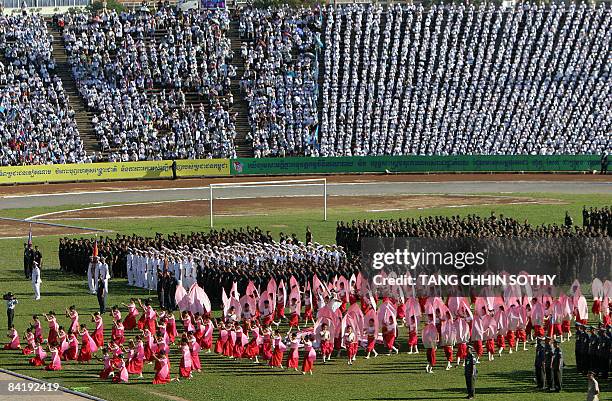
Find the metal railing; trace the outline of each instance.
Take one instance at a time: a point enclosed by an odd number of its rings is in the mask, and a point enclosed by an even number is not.
[[[3,9],[16,8],[20,8],[24,5],[29,8],[57,7],[65,7],[82,6],[86,6],[90,4],[90,0],[2,0],[1,2]]]

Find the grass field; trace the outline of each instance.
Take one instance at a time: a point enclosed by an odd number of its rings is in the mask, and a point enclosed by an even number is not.
[[[274,370],[245,361],[230,361],[211,354],[202,355],[203,373],[196,375],[193,380],[161,386],[150,385],[154,373],[151,366],[145,367],[145,379],[131,381],[129,385],[112,385],[97,378],[101,364],[80,365],[68,363],[61,372],[49,372],[27,366],[27,358],[16,352],[4,351],[0,353],[0,367],[61,384],[113,401],[168,400],[349,400],[452,400],[464,398],[465,384],[461,367],[446,372],[442,361],[433,375],[424,373],[425,355],[406,355],[406,332],[402,329],[399,339],[401,355],[389,357],[382,355],[375,359],[364,360],[362,350],[355,365],[347,367],[345,357],[324,365],[316,360],[314,376],[307,378],[295,372]],[[44,256],[42,301],[33,302],[30,283],[23,279],[22,258],[22,239],[0,239],[0,292],[13,291],[20,300],[16,313],[16,326],[20,333],[24,331],[32,314],[53,310],[59,313],[67,306],[76,304],[82,316],[97,309],[96,297],[87,294],[85,280],[80,277],[61,274],[57,269],[57,236],[37,237],[34,228],[34,243],[40,247]],[[586,380],[575,373],[572,343],[563,345],[567,367],[564,374],[564,391],[558,395],[535,392],[533,381],[533,345],[528,352],[520,352],[480,364],[476,398],[497,401],[538,401],[555,400],[572,401],[585,399]],[[303,239],[306,224],[312,227],[316,242],[327,243],[334,242],[336,220],[417,217],[421,215],[458,215],[475,214],[489,216],[492,206],[460,207],[378,213],[362,213],[348,207],[330,208],[328,222],[322,222],[320,209],[300,210],[291,213],[244,217],[217,217],[215,228],[229,228],[249,225],[272,231],[276,237],[279,232],[296,233]],[[500,205],[494,207],[494,212],[534,223],[562,223],[566,210],[570,212],[576,225],[581,223],[581,210],[583,205],[599,207],[612,204],[612,197],[604,195],[523,194],[532,197],[543,197],[563,201],[564,205]],[[89,227],[109,229],[119,233],[146,235],[174,232],[184,233],[208,230],[208,215],[197,218],[130,220],[90,220],[83,224]],[[124,280],[113,280],[110,285],[108,305],[118,304],[133,296],[146,297],[155,295],[128,287]],[[2,210],[0,216],[23,218],[45,212],[70,209],[75,207]],[[604,393],[602,400],[609,399],[610,383],[599,383]],[[173,375],[179,370],[176,354],[173,359]],[[6,326],[4,312],[0,320],[0,325]],[[438,351],[438,359],[443,360],[443,352]],[[67,323],[68,319],[60,317],[60,323]],[[71,221],[66,224],[80,224]]]

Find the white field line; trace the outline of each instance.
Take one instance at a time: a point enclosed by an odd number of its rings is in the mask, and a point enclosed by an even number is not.
[[[186,187],[166,188],[125,189],[90,191],[78,191],[58,193],[43,193],[0,196],[0,199],[7,199],[41,197],[47,197],[71,195],[94,194],[129,193],[148,192],[153,192],[157,191],[161,192],[172,191],[194,191],[209,190],[209,186]],[[484,181],[388,181],[368,181],[366,182],[328,182],[327,186],[348,186],[371,185],[390,185],[413,184],[418,185],[441,184],[470,184],[481,183]],[[521,184],[526,183],[535,183],[533,184],[543,183],[575,184],[574,182],[568,181],[534,181],[514,180],[512,181],[485,181],[488,183],[506,183],[510,184],[517,183]],[[303,184],[299,185],[291,184],[285,186],[319,186],[323,184]],[[267,186],[284,186],[276,184],[267,184],[263,181],[262,184],[256,185],[260,187]],[[213,188],[218,189],[215,185],[222,184],[234,184],[238,187],[240,182],[234,183],[213,183]],[[605,184],[609,185],[609,183],[602,182],[601,184]],[[591,182],[595,184],[599,182]]]
[[[37,197],[47,197],[71,195],[103,194],[124,193],[152,192],[181,191],[209,191],[210,187],[208,186],[200,186],[196,187],[159,188],[132,189],[118,190],[83,191],[55,193],[44,193],[20,195],[10,195],[0,196],[0,199],[13,199]],[[395,184],[392,182],[353,182],[349,183],[327,183],[328,186],[361,185]],[[324,184],[288,184],[284,185],[272,184],[260,184],[253,187],[263,187],[268,186],[272,187],[295,186],[320,186]],[[213,189],[221,189],[221,187],[217,187],[213,185]],[[236,188],[240,187],[236,184]],[[241,187],[245,188],[248,186],[243,186]]]
[[[41,219],[35,219],[38,221],[43,221],[47,222],[54,221],[60,221],[83,220],[117,220],[140,219],[146,219],[169,218],[192,218],[196,216],[182,215],[153,215],[151,216],[120,216],[98,217],[77,217],[53,218],[49,219],[45,218]],[[254,213],[234,214],[230,214],[220,213],[215,216],[232,217],[259,216],[268,216],[268,213]]]
[[[421,210],[435,208],[459,208],[485,206],[492,206],[497,205],[501,206],[508,205],[534,204],[548,204],[550,203],[545,203],[535,200],[530,200],[524,201],[511,202],[503,204],[495,203],[483,203],[471,204],[449,205],[443,205],[427,207],[405,208],[374,209],[366,210],[366,212],[379,212],[400,211],[417,210]]]
[[[59,214],[66,213],[109,208],[131,206],[138,206],[155,204],[174,203],[205,201],[209,201],[209,198],[197,198],[195,199],[167,200],[161,201],[138,202],[134,203],[129,203],[106,205],[92,206],[80,208],[69,209],[45,213],[28,217],[23,220],[46,220],[46,217]],[[311,195],[291,195],[271,196],[265,198],[313,197],[321,197],[322,195],[313,194]],[[251,197],[215,197],[214,200],[252,199],[258,199]]]
[[[49,234],[34,236],[33,238],[39,237],[42,236],[61,236],[61,237],[69,235],[73,235],[77,234],[80,235],[84,235],[99,234],[99,232],[89,232],[77,233],[75,232],[73,233],[50,234]],[[0,236],[0,240],[15,239],[23,239],[28,238],[28,234],[23,236]],[[115,232],[112,230],[104,230],[106,231],[101,231],[107,233]]]

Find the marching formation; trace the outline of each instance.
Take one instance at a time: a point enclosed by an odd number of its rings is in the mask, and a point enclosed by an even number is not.
[[[87,363],[95,359],[104,363],[99,377],[126,383],[130,377],[142,378],[145,366],[153,364],[154,384],[190,378],[202,369],[201,351],[218,354],[231,359],[246,359],[275,368],[300,370],[304,374],[313,374],[313,364],[319,357],[324,364],[335,358],[343,358],[349,366],[355,364],[361,348],[366,359],[377,356],[384,350],[390,355],[397,354],[406,343],[410,354],[419,354],[424,347],[427,361],[425,371],[432,374],[437,365],[437,349],[442,348],[447,370],[455,366],[490,361],[503,354],[526,350],[528,341],[546,338],[559,343],[570,340],[572,320],[581,328],[587,323],[590,312],[577,280],[568,293],[555,296],[551,287],[538,288],[509,286],[501,292],[485,287],[479,296],[470,298],[457,296],[444,299],[427,289],[396,286],[373,286],[360,273],[349,277],[339,276],[330,281],[322,281],[316,276],[302,286],[293,275],[288,281],[270,279],[264,287],[250,281],[242,295],[234,281],[229,292],[221,289],[222,315],[215,320],[208,294],[194,282],[187,291],[182,285],[177,287],[174,299],[180,315],[167,308],[154,309],[152,302],[132,299],[126,304],[111,307],[111,338],[105,338],[104,316],[99,312],[83,317],[73,305],[65,310],[66,326],[59,325],[60,315],[54,312],[33,317],[23,337],[26,345],[21,347],[19,334],[13,325],[9,331],[9,342],[4,349],[21,351],[30,357],[30,364],[50,370],[61,370],[64,362]],[[595,301],[592,308],[607,335],[598,345],[597,351],[609,356],[612,315],[612,282],[595,279],[592,285]],[[560,374],[546,373],[552,365],[546,363],[542,377],[552,380],[551,389],[561,389]],[[169,361],[176,355],[179,369],[173,370]],[[43,339],[43,321],[48,325],[47,337]],[[407,338],[401,338],[399,329],[406,327]],[[584,336],[579,328],[577,347]],[[537,368],[540,349],[539,344],[535,358]]]

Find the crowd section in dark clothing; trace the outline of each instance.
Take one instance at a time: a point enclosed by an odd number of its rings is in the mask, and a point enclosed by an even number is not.
[[[596,208],[588,208],[584,207],[582,212],[583,218],[583,225],[584,229],[604,235],[612,236],[612,207]]]

